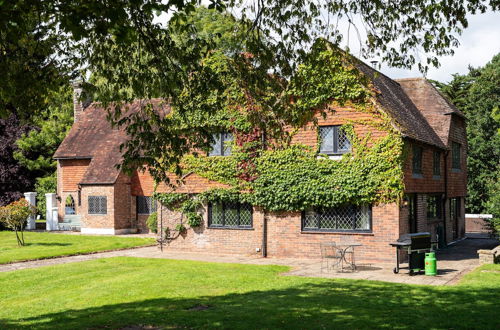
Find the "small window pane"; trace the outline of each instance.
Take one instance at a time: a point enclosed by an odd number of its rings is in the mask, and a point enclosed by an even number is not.
[[[304,223],[304,228],[318,228],[318,220],[316,216],[316,212],[312,211],[306,211],[304,215],[305,216]]]
[[[239,218],[238,205],[232,204],[227,204],[225,205],[224,214],[225,226],[231,227],[235,227],[238,226]]]
[[[433,162],[433,175],[438,176],[440,175],[440,158],[441,156],[440,152],[435,151],[434,153]]]
[[[338,130],[338,149],[339,153],[342,153],[350,151],[351,147],[350,141],[349,140],[345,132],[340,128]]]
[[[321,153],[330,154],[334,152],[334,126],[322,126],[324,127],[320,127],[320,139],[321,137],[320,151]]]
[[[452,145],[452,168],[455,169],[461,169],[461,146],[459,143],[453,142]]]
[[[218,133],[213,135],[214,142],[212,143],[210,153],[209,151],[209,156],[218,156],[222,155],[222,147],[221,134]]]
[[[368,206],[362,206],[358,211],[358,213],[356,217],[356,224],[355,229],[362,230],[369,230],[370,228],[370,210]]]
[[[222,204],[218,203],[215,203],[211,205],[211,225],[216,226],[222,226],[223,224],[223,209]]]
[[[252,225],[252,206],[248,204],[242,204],[240,210],[240,226],[246,226],[251,227]]]
[[[223,144],[223,155],[227,156],[230,155],[231,155],[232,150],[232,146],[233,137],[232,133],[224,133],[222,134]]]
[[[422,158],[423,148],[419,146],[413,146],[413,160],[412,165],[413,169],[413,173],[420,174],[422,174]]]
[[[156,204],[152,197],[148,196],[137,196],[137,213],[140,214],[150,214],[156,211]]]

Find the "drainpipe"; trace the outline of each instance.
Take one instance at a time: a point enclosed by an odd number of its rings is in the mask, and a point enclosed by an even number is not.
[[[448,168],[447,161],[449,153],[449,149],[445,151],[444,160],[444,183],[445,187],[444,191],[445,191],[444,195],[443,210],[443,230],[444,242],[446,246],[447,244],[447,239],[446,218],[446,203],[448,199]]]
[[[267,256],[267,213],[268,212],[264,211],[263,224],[262,244],[262,257],[266,258]]]

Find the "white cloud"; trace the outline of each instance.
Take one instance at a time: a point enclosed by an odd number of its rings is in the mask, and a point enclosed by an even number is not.
[[[496,12],[487,12],[489,13],[475,15],[469,17],[469,26],[458,38],[460,42],[460,46],[455,51],[454,55],[440,58],[441,66],[437,68],[430,69],[427,75],[428,78],[444,82],[450,81],[454,73],[464,74],[468,72],[468,66],[478,67],[484,65],[492,59],[492,57],[500,52],[500,13]],[[382,66],[382,72],[393,78],[417,77],[422,75],[417,69],[409,70],[404,70]]]

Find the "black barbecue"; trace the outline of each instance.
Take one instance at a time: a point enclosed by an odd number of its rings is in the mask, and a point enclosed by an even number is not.
[[[397,274],[400,269],[399,264],[400,266],[400,250],[407,251],[409,262],[408,270],[409,268],[409,274],[412,275],[424,269],[425,267],[425,254],[434,250],[435,243],[431,241],[431,234],[428,232],[421,232],[419,233],[415,233],[402,235],[396,242],[390,244],[391,246],[396,247],[396,266],[393,271]]]

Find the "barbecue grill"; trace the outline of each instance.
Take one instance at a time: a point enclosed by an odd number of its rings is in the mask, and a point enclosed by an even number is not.
[[[428,232],[422,232],[416,233],[402,235],[396,242],[390,243],[391,246],[396,247],[396,266],[393,271],[397,274],[400,269],[400,251],[402,250],[408,252],[409,265],[408,267],[410,276],[418,272],[419,272],[425,268],[425,254],[434,250],[435,242],[431,242],[431,234]]]

